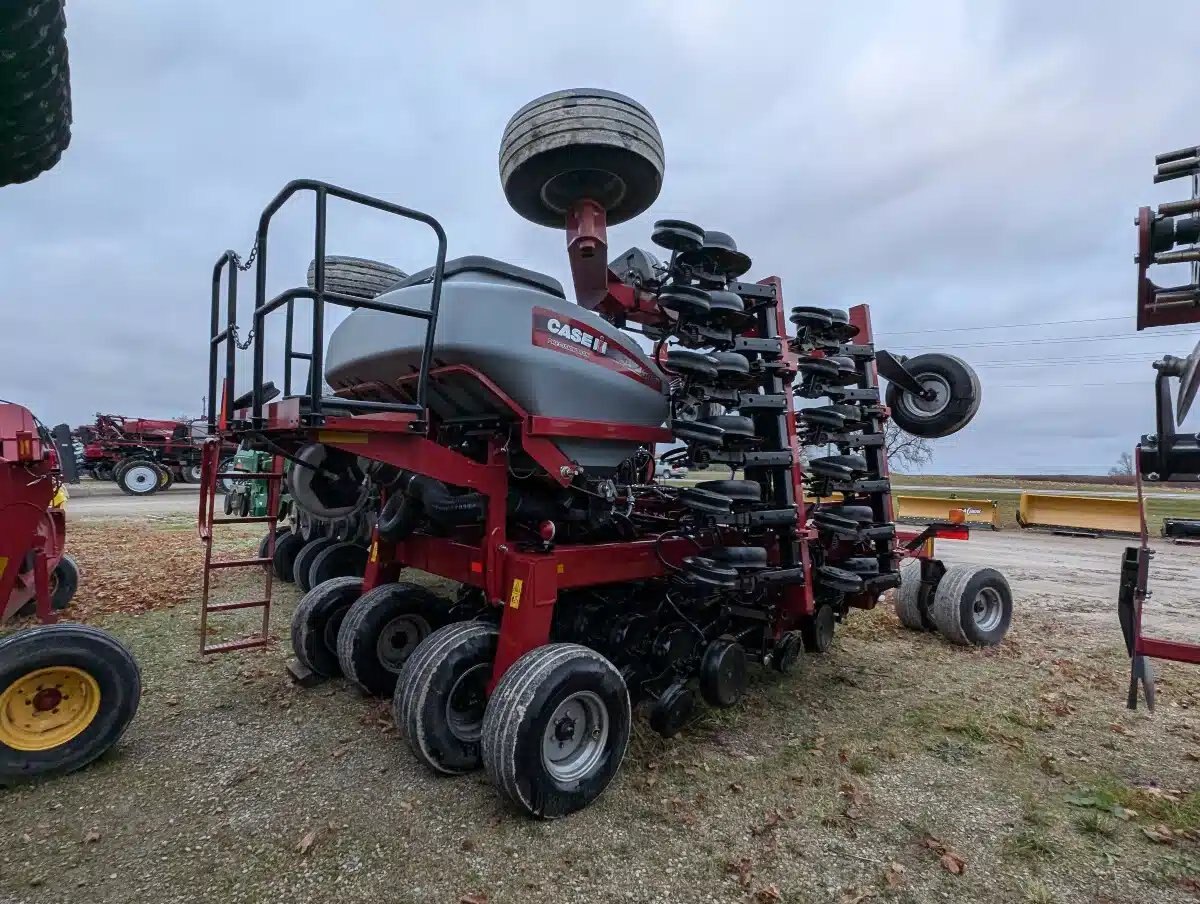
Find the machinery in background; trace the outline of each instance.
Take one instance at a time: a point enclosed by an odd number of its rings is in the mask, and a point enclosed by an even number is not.
[[[82,470],[94,479],[115,481],[125,493],[137,496],[149,495],[168,488],[177,480],[186,483],[198,483],[200,478],[200,442],[203,436],[203,428],[198,421],[149,419],[98,413],[93,424],[76,428],[73,435],[83,446]]]
[[[1141,524],[1141,545],[1128,547],[1123,555],[1117,611],[1132,665],[1126,705],[1133,710],[1138,706],[1139,685],[1150,710],[1155,706],[1155,683],[1151,658],[1200,664],[1200,644],[1147,636],[1143,629],[1144,607],[1149,596],[1149,570],[1154,551],[1150,548],[1142,498],[1143,482],[1200,482],[1200,434],[1178,432],[1200,389],[1200,342],[1186,359],[1168,355],[1155,362],[1155,433],[1142,436],[1134,455]],[[1190,177],[1192,184],[1192,198],[1139,209],[1135,224],[1137,231],[1137,278],[1136,321],[1138,330],[1200,322],[1200,145],[1156,156],[1155,183]],[[1149,278],[1152,266],[1187,265],[1191,281],[1160,288]],[[1183,525],[1176,525],[1171,531],[1187,532]],[[1178,384],[1173,402],[1173,380]]]

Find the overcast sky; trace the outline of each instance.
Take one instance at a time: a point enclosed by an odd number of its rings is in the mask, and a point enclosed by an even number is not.
[[[1133,334],[1133,217],[1138,206],[1186,195],[1186,182],[1151,186],[1153,154],[1200,142],[1195,79],[1200,63],[1196,13],[1180,8],[1168,23],[1146,3],[984,3],[633,2],[565,3],[224,2],[156,3],[105,1],[67,4],[75,122],[72,145],[57,168],[32,183],[0,190],[0,396],[25,403],[47,422],[85,423],[98,410],[147,416],[199,413],[207,366],[208,297],[212,262],[227,246],[246,253],[261,206],[291,177],[317,177],[428,211],[446,225],[451,255],[486,254],[550,273],[569,285],[562,236],[512,214],[500,190],[495,154],[504,123],[520,105],[546,91],[589,85],[627,93],[653,112],[664,138],[668,167],[662,195],[648,214],[609,231],[612,252],[647,242],[653,219],[674,216],[730,232],[755,261],[751,277],[782,276],[787,304],[872,305],[879,346],[902,352],[954,351],[978,367],[985,397],[969,429],[937,444],[933,472],[1101,472],[1153,425],[1151,359],[1166,352],[1186,354],[1200,330],[1169,329],[1116,340],[1084,338]],[[384,259],[411,272],[433,262],[430,235],[386,218],[338,210],[331,214],[329,252]],[[272,232],[272,289],[301,283],[310,254],[309,211],[297,209]],[[1094,319],[1098,322],[963,332],[949,328]]]

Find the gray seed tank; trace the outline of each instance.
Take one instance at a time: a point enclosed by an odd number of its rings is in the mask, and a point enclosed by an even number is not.
[[[532,415],[655,427],[663,425],[669,414],[667,378],[632,338],[586,309],[567,301],[561,285],[550,277],[484,257],[465,257],[446,263],[435,343],[435,366],[465,365],[475,369]],[[326,380],[337,391],[374,383],[389,386],[418,371],[426,324],[415,318],[359,309],[333,331],[326,354]],[[555,441],[564,455],[594,474],[612,470],[637,450],[637,442],[564,438]],[[431,388],[430,408],[441,419],[501,413],[493,401],[466,380]],[[429,270],[404,279],[378,300],[428,311],[431,290]]]

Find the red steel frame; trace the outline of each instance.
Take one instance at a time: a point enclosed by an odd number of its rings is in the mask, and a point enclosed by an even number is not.
[[[53,461],[48,448],[42,443],[35,419],[28,410],[18,405],[2,403],[0,407],[0,620],[10,616],[31,600],[36,600],[37,617],[45,624],[57,621],[50,600],[49,578],[63,552],[65,537],[65,514],[60,510],[50,508],[57,486]],[[29,554],[33,556],[31,572],[21,570]]]
[[[305,426],[298,397],[267,403],[255,431],[285,442],[317,441],[343,451],[482,493],[488,501],[482,543],[418,534],[398,542],[387,542],[374,531],[363,582],[363,593],[395,579],[407,565],[481,589],[491,604],[505,607],[492,678],[493,685],[520,655],[548,642],[554,606],[560,590],[661,578],[697,547],[691,539],[677,537],[588,545],[561,544],[543,548],[523,547],[506,534],[509,469],[506,444],[494,437],[482,463],[435,442],[413,428],[416,414],[393,412],[325,416],[320,427]],[[651,295],[624,284],[608,269],[605,215],[600,206],[584,200],[567,212],[567,241],[578,302],[583,307],[603,313],[619,324],[629,321],[660,325],[667,319]],[[655,443],[674,440],[666,428],[531,415],[484,375],[463,364],[430,370],[430,386],[438,379],[453,376],[472,378],[512,412],[520,433],[520,446],[561,486],[569,485],[578,472],[553,442],[554,437],[609,439],[648,444],[653,458]],[[808,543],[818,535],[806,527],[807,514],[793,400],[785,388],[787,444],[793,459],[790,478],[798,526],[793,533],[800,564],[809,573]],[[774,629],[776,639],[816,610],[811,582],[783,586],[782,602]],[[796,356],[788,348],[781,280],[773,276],[758,283],[775,289],[776,326],[785,372],[796,373]],[[898,532],[894,555],[931,557],[933,532]],[[861,341],[871,342],[869,308],[863,304],[850,310],[851,322],[859,327]],[[250,423],[252,412],[244,409],[234,413],[234,423]],[[394,393],[415,375],[391,387],[363,387]],[[862,607],[874,606],[875,598],[855,601]],[[913,550],[900,545],[924,537]],[[892,502],[889,496],[885,507],[890,522]],[[225,428],[223,404],[220,428]]]

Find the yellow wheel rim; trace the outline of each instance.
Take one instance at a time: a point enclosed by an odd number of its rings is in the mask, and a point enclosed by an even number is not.
[[[19,677],[0,693],[0,743],[14,749],[25,751],[45,751],[65,744],[79,735],[94,721],[100,707],[100,688],[95,679],[87,672],[72,666],[59,666],[36,670]]]

